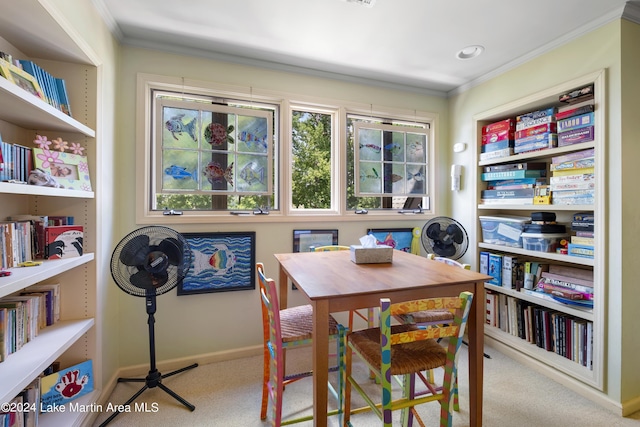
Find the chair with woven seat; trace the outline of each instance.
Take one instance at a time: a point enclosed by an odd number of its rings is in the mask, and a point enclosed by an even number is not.
[[[376,413],[385,427],[392,426],[392,411],[402,410],[401,420],[403,426],[412,426],[414,418],[421,426],[425,425],[415,409],[416,405],[433,401],[440,402],[440,427],[452,426],[453,394],[457,372],[456,365],[473,297],[470,292],[462,292],[459,296],[423,299],[392,304],[388,297],[380,300],[379,327],[351,332],[345,335],[345,352],[342,356],[341,368],[343,395],[342,425],[351,426],[351,416],[370,409]],[[427,310],[431,307],[442,307],[454,312],[454,320],[448,325],[435,325],[423,330],[415,324],[403,324],[390,326],[392,317],[409,313]],[[381,396],[375,399],[358,382],[352,375],[353,354],[357,355],[376,376],[382,390]],[[429,371],[439,367],[444,367],[444,375],[443,386],[438,390],[432,389],[428,395],[416,396],[415,375],[422,371]],[[362,396],[369,406],[351,410],[351,393],[352,387]],[[402,376],[402,398],[392,400],[392,376]],[[437,342],[437,338],[449,338],[446,348]],[[381,403],[374,402],[381,399]]]
[[[348,328],[350,331],[354,330],[353,324],[354,316],[355,314],[362,319],[367,322],[367,327],[372,327],[374,320],[374,312],[373,308],[369,308],[366,315],[357,310],[353,310],[349,311],[348,324]],[[350,246],[336,245],[327,245],[323,246],[311,247],[311,250],[315,252],[328,251],[350,250]]]
[[[303,305],[280,310],[277,292],[277,286],[273,280],[265,276],[263,263],[256,263],[256,267],[260,289],[263,325],[264,353],[262,394],[261,419],[265,421],[271,401],[271,425],[278,427],[282,425],[311,420],[311,416],[282,421],[282,414],[283,393],[286,385],[298,380],[312,376],[312,371],[289,374],[285,373],[285,349],[289,349],[310,344],[312,340],[313,313],[311,305]],[[329,320],[329,338],[337,340],[338,354],[344,353],[341,348],[343,341],[339,336],[338,324],[332,316]],[[330,390],[337,400],[341,408],[340,393],[329,384]],[[333,372],[338,370],[337,366],[332,369]],[[340,379],[338,379],[338,390],[340,387]]]

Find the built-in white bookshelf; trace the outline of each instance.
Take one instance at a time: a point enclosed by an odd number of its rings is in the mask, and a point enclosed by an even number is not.
[[[595,141],[530,152],[488,160],[478,160],[476,216],[512,216],[529,217],[531,212],[554,212],[559,223],[570,224],[573,213],[592,212],[595,218],[595,258],[585,258],[555,253],[547,253],[482,242],[481,224],[478,219],[478,239],[476,243],[478,254],[482,251],[516,255],[519,259],[591,269],[594,277],[594,304],[592,309],[584,309],[544,299],[515,290],[489,284],[485,285],[486,290],[593,323],[592,366],[584,366],[560,355],[542,348],[493,326],[485,325],[485,333],[488,343],[504,350],[510,355],[530,365],[534,365],[560,382],[577,380],[599,390],[603,390],[604,384],[606,315],[605,310],[606,293],[605,276],[604,237],[602,233],[606,219],[604,191],[606,178],[605,159],[606,112],[605,71],[602,70],[497,107],[474,116],[477,137],[476,152],[479,158],[481,142],[482,126],[519,115],[559,105],[558,95],[589,84],[594,84],[595,100]],[[480,204],[480,196],[485,184],[480,178],[485,166],[507,163],[534,161],[551,163],[551,157],[585,149],[595,148],[595,174],[596,178],[595,201],[593,205]]]

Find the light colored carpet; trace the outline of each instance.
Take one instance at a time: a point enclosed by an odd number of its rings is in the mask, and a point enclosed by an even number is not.
[[[108,426],[185,426],[254,427],[270,425],[259,419],[261,398],[262,359],[261,356],[203,365],[163,380],[163,384],[197,407],[192,413],[160,388],[149,389],[136,399],[136,403],[146,402],[149,409],[157,407],[157,412],[133,412],[119,414]],[[485,359],[484,408],[483,425],[487,427],[512,427],[516,426],[541,427],[636,427],[640,426],[640,413],[624,418],[618,416],[527,367],[516,362],[493,349],[487,348],[493,358]],[[312,413],[311,379],[304,379],[287,387],[284,396],[283,418]],[[454,413],[454,426],[469,426],[467,348],[463,346],[460,358],[460,412]],[[114,404],[122,404],[141,388],[141,383],[119,383],[109,400]],[[298,369],[310,366],[311,356],[309,347],[287,352],[288,367]],[[433,402],[421,406],[419,411],[427,425],[438,426],[439,405]],[[381,425],[374,414],[365,413],[351,416],[353,425],[367,427]],[[362,366],[354,366],[354,371],[366,377],[367,373]],[[97,418],[96,426],[109,417],[107,412]],[[337,417],[331,417],[328,425],[338,426]],[[296,425],[310,427],[312,421]]]

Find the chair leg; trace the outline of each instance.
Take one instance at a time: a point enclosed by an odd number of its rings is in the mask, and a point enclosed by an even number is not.
[[[269,388],[270,366],[270,355],[267,346],[264,346],[263,371],[262,397],[261,408],[261,412],[260,419],[262,420],[266,419],[267,415],[268,404],[269,396]]]
[[[342,395],[341,399],[343,404],[341,417],[342,419],[342,426],[345,427],[350,426],[351,398],[351,383],[350,378],[352,374],[352,351],[347,342],[347,338],[345,334],[344,341],[344,364],[340,366],[343,368],[342,387]]]

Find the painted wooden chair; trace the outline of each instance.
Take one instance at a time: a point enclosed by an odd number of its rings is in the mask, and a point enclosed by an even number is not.
[[[411,427],[414,419],[422,426],[425,425],[415,409],[416,405],[436,400],[441,404],[440,417],[440,427],[452,426],[453,393],[456,382],[458,353],[461,346],[473,297],[470,292],[464,292],[456,297],[433,298],[392,304],[388,297],[380,300],[379,327],[346,333],[343,360],[340,364],[343,390],[342,402],[344,406],[340,415],[343,426],[351,425],[351,415],[370,410],[376,413],[385,427],[392,426],[392,411],[402,410],[401,420],[403,426]],[[426,329],[420,328],[415,324],[404,324],[391,326],[391,318],[407,313],[425,311],[432,307],[446,308],[454,313],[454,320],[448,325],[434,325]],[[381,397],[376,398],[382,403],[375,403],[375,399],[358,383],[358,379],[352,376],[352,366],[353,354],[360,358],[376,376],[382,390]],[[439,367],[444,367],[444,375],[443,386],[438,390],[434,388],[428,395],[416,396],[415,381],[416,374],[422,371],[429,371]],[[369,406],[351,410],[351,393],[352,387],[362,396]],[[402,376],[402,398],[392,399],[392,376]],[[441,337],[449,337],[446,349],[436,340]]]
[[[350,331],[354,330],[353,324],[354,316],[355,314],[362,319],[367,322],[367,327],[372,327],[374,323],[374,308],[369,308],[366,315],[357,310],[353,310],[349,311],[348,324],[348,328]],[[310,248],[316,252],[327,251],[350,250],[349,246],[335,245],[327,245],[323,246],[319,246]]]
[[[286,385],[298,380],[312,376],[312,371],[286,374],[285,367],[285,350],[305,345],[309,345],[312,341],[312,318],[313,314],[311,305],[298,306],[280,310],[276,283],[271,279],[266,277],[263,263],[256,263],[256,267],[260,289],[263,325],[264,350],[261,419],[266,420],[270,408],[270,421],[272,426],[279,427],[284,424],[291,424],[311,420],[312,416],[282,420],[283,393]],[[335,339],[337,343],[337,354],[345,353],[341,347],[345,341],[339,337],[338,323],[330,316],[329,334],[331,339]],[[338,378],[338,391],[329,383],[330,391],[338,401],[340,409],[341,405],[339,390],[341,378]],[[330,369],[337,372],[337,366]],[[331,414],[338,414],[339,409]]]

